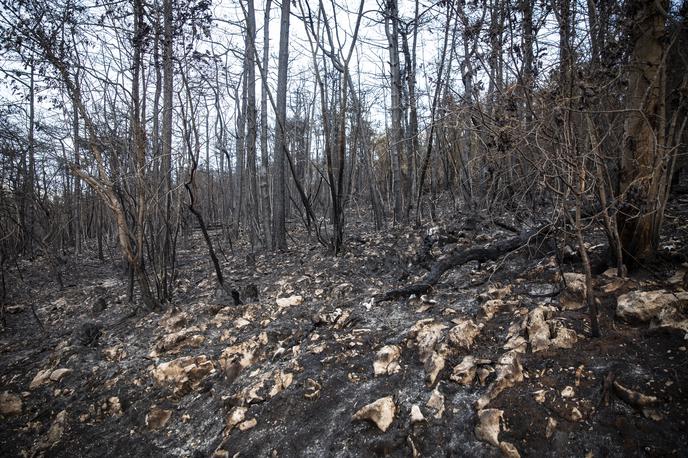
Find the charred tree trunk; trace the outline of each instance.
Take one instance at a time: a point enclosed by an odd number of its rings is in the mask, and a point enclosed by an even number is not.
[[[262,206],[261,211],[265,245],[267,249],[272,249],[271,205],[269,183],[269,159],[267,139],[268,139],[268,115],[267,110],[268,102],[268,98],[267,94],[268,90],[267,82],[269,63],[269,27],[264,25],[263,36],[263,58],[261,70],[261,81],[262,85],[261,102],[261,113],[260,117],[261,125],[260,137],[261,151],[261,163],[262,167],[260,177],[260,182]],[[269,24],[270,18],[271,0],[266,0],[264,18],[264,24]]]
[[[286,155],[287,142],[285,129],[286,123],[287,72],[289,61],[289,49],[290,1],[283,1],[281,12],[280,39],[278,65],[278,76],[276,102],[276,127],[275,131],[276,137],[274,150],[275,160],[275,184],[273,191],[274,218],[273,223],[273,248],[281,250],[287,250],[286,231],[286,207],[287,203],[286,196]]]
[[[398,9],[397,0],[386,0],[385,23],[385,30],[388,43],[388,49],[390,62],[391,98],[391,126],[389,138],[392,170],[392,177],[394,200],[394,221],[398,222],[403,219],[402,200],[402,175],[401,160],[403,144],[401,121],[402,116],[400,95],[402,82],[401,81],[398,39],[399,35],[398,26]]]
[[[670,155],[665,147],[665,68],[664,59],[666,51],[665,23],[669,0],[635,0],[628,2],[629,15],[633,20],[631,31],[632,54],[629,67],[628,106],[629,111],[625,122],[620,182],[621,199],[623,203],[617,218],[625,263],[631,267],[653,256],[656,249],[664,210],[664,196],[669,190],[665,177],[669,169]]]

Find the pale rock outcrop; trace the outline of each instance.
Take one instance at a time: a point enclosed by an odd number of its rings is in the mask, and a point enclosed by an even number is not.
[[[658,317],[663,310],[670,307],[675,307],[688,301],[688,292],[684,292],[672,293],[665,290],[656,290],[654,291],[633,291],[622,295],[618,297],[617,302],[616,314],[618,317],[628,321],[639,321],[646,322]]]
[[[175,394],[185,389],[194,389],[198,387],[205,377],[216,371],[212,361],[205,354],[193,357],[189,356],[180,358],[167,362],[158,365],[151,370],[152,375],[156,382],[161,385],[170,385],[174,387]]]
[[[496,377],[495,381],[491,383],[486,392],[475,403],[477,410],[483,409],[505,389],[523,381],[523,372],[518,353],[512,351],[506,353],[501,356],[496,366]]]
[[[393,398],[390,396],[381,398],[370,404],[364,406],[355,413],[352,418],[354,420],[366,420],[370,421],[376,425],[380,431],[385,432],[393,422],[395,416],[396,408]]]
[[[476,437],[480,440],[488,443],[496,447],[499,447],[500,422],[504,411],[496,409],[482,409],[477,412],[478,418],[478,423],[475,428]]]
[[[400,346],[394,345],[388,345],[381,348],[376,354],[376,358],[373,364],[374,369],[374,373],[376,376],[381,375],[390,375],[398,372],[401,368],[398,362],[401,352]]]
[[[457,321],[457,324],[449,331],[448,338],[450,343],[455,347],[469,349],[480,332],[480,328],[472,319],[461,319]]]
[[[17,395],[5,391],[5,392],[0,393],[0,414],[8,416],[13,415],[17,415],[22,413],[22,408],[23,404],[21,398]]]

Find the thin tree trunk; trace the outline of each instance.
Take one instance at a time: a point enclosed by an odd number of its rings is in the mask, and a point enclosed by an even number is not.
[[[78,257],[82,250],[82,232],[81,211],[82,201],[81,179],[77,176],[74,177],[74,201],[74,233],[75,253]],[[79,120],[78,111],[76,106],[74,103],[73,110],[73,122],[72,127],[73,131],[74,153],[74,161],[77,166],[80,166],[79,129]],[[74,78],[78,78],[78,72],[76,77]]]
[[[237,97],[236,103],[238,111],[236,125],[236,150],[235,154],[237,164],[236,168],[237,184],[238,186],[234,201],[235,203],[234,226],[235,236],[238,236],[240,228],[245,196],[245,183],[246,179],[245,168],[245,152],[246,130],[247,96],[247,63],[245,60],[244,65],[244,70],[242,78],[241,97]],[[239,91],[237,87],[237,96],[239,95]]]
[[[398,26],[398,7],[397,0],[386,0],[385,23],[385,30],[388,46],[391,85],[390,89],[391,97],[391,128],[389,132],[389,136],[392,172],[392,183],[394,198],[394,221],[398,222],[403,219],[402,204],[402,177],[401,160],[403,144],[401,121],[402,116],[400,95],[401,89],[401,82],[398,39],[399,35]]]
[[[142,0],[134,0],[134,15],[132,77],[132,106],[131,127],[133,131],[133,143],[136,189],[135,242],[132,267],[139,283],[141,293],[144,304],[151,310],[159,309],[159,304],[153,296],[148,278],[145,272],[143,255],[144,251],[144,235],[147,206],[146,187],[144,176],[145,170],[145,154],[146,144],[142,113],[140,81],[142,64],[143,42],[145,37],[145,33],[143,18],[144,14]],[[125,222],[123,227],[127,227]]]
[[[289,59],[289,39],[290,1],[283,1],[281,10],[280,39],[278,65],[278,76],[276,102],[276,124],[275,133],[276,137],[274,150],[275,160],[275,185],[273,191],[274,217],[273,224],[273,248],[281,250],[287,250],[286,231],[286,172],[285,168],[286,150],[286,133],[283,127],[286,126],[286,112],[287,78]]]
[[[410,212],[413,199],[417,192],[417,157],[420,149],[419,142],[416,85],[416,54],[415,50],[417,35],[418,6],[419,2],[416,2],[416,18],[414,22],[413,43],[413,48],[409,49],[407,34],[402,34],[402,46],[405,60],[407,79],[409,103],[409,120],[408,137],[410,141],[409,156],[409,160],[407,165],[409,178],[410,182],[409,187],[409,196],[405,218],[408,218]]]
[[[259,229],[260,225],[259,204],[257,181],[256,158],[257,126],[256,92],[255,87],[256,76],[255,71],[255,42],[256,30],[254,0],[247,0],[247,8],[245,12],[247,25],[246,52],[245,56],[247,77],[247,110],[246,114],[247,136],[246,141],[248,182],[247,217],[247,225],[252,248],[255,244],[256,238],[260,239],[260,232],[252,229]]]
[[[163,185],[161,191],[163,195],[160,201],[163,206],[163,220],[164,230],[162,250],[162,277],[163,291],[165,299],[169,299],[169,284],[171,280],[168,276],[168,268],[173,261],[170,256],[172,249],[171,245],[172,201],[172,127],[173,101],[173,81],[174,75],[172,34],[173,30],[173,21],[172,0],[163,0],[163,99],[161,161]]]
[[[264,17],[263,38],[263,58],[261,70],[262,75],[261,114],[260,118],[261,122],[260,140],[261,148],[261,163],[262,165],[260,181],[262,205],[262,223],[264,235],[265,247],[270,250],[272,246],[271,223],[271,206],[269,184],[269,171],[268,136],[268,114],[267,110],[268,102],[268,98],[267,94],[268,90],[267,83],[269,63],[269,51],[270,47],[269,30],[271,0],[266,0]]]
[[[195,199],[193,191],[195,184],[195,173],[197,169],[201,145],[195,118],[196,114],[193,112],[190,89],[182,67],[181,72],[187,99],[191,112],[186,114],[182,103],[182,118],[184,130],[184,138],[191,166],[189,174],[189,178],[185,183],[185,187],[189,196],[189,200],[188,209],[195,217],[198,223],[207,246],[219,285],[233,297],[235,305],[240,305],[241,302],[238,291],[230,288],[226,285],[221,265],[214,248],[212,240],[208,232],[206,224],[202,214],[195,206]],[[193,146],[191,137],[193,133]],[[187,126],[190,122],[191,126]]]
[[[435,128],[435,118],[440,96],[442,89],[442,76],[444,72],[444,68],[447,51],[449,35],[449,31],[451,22],[451,16],[447,14],[444,33],[443,46],[440,57],[440,63],[437,75],[438,75],[431,107],[430,120],[430,125],[428,134],[426,150],[423,162],[420,169],[420,176],[418,182],[418,193],[416,199],[416,222],[420,222],[421,212],[421,202],[424,184],[428,168],[432,157],[433,143],[433,139]],[[447,6],[448,10],[451,7]]]
[[[34,237],[35,211],[34,201],[35,195],[35,180],[36,176],[35,163],[35,66],[32,60],[30,68],[29,107],[28,146],[28,166],[24,196],[26,204],[26,208],[25,212],[26,218],[26,242],[28,245],[28,252],[31,257],[34,251],[33,242]]]

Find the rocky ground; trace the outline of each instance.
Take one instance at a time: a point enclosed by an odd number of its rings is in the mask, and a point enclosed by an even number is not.
[[[599,303],[602,338],[591,338],[582,295],[585,287],[575,260],[561,265],[542,247],[525,248],[493,262],[467,264],[448,271],[428,295],[392,301],[376,302],[382,293],[414,282],[426,272],[423,266],[458,248],[485,244],[514,235],[485,220],[454,218],[437,226],[376,232],[350,222],[346,252],[334,258],[303,236],[288,253],[248,255],[246,246],[227,253],[224,265],[229,280],[240,289],[245,305],[236,306],[216,285],[200,234],[194,234],[188,249],[181,251],[176,301],[161,314],[134,314],[126,299],[126,278],[107,264],[81,259],[64,272],[67,288],[60,291],[37,263],[22,265],[0,338],[0,456],[502,456],[685,456],[688,445],[688,339],[688,294],[681,283],[687,267],[675,261],[688,252],[684,215],[670,214],[662,250],[674,256],[630,277],[618,278],[613,270],[596,270],[594,286]],[[418,258],[428,234],[451,234],[434,244],[422,263]],[[599,259],[604,246],[590,246]],[[675,201],[688,207],[686,195]],[[38,327],[32,308],[46,329]]]

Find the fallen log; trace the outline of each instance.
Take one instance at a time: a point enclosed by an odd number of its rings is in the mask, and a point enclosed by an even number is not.
[[[538,228],[524,231],[517,236],[482,246],[456,249],[448,255],[438,260],[419,282],[402,288],[389,291],[376,298],[375,302],[378,303],[427,293],[440,279],[444,273],[453,268],[474,261],[483,262],[495,260],[529,243],[533,238],[541,236],[547,233],[551,225],[546,225]]]
[[[441,247],[449,244],[458,242],[459,238],[463,233],[456,234],[451,232],[443,233],[438,233],[434,232],[425,236],[421,245],[419,248],[415,258],[415,262],[424,268],[430,269],[430,261],[433,261],[432,250],[435,246]]]

